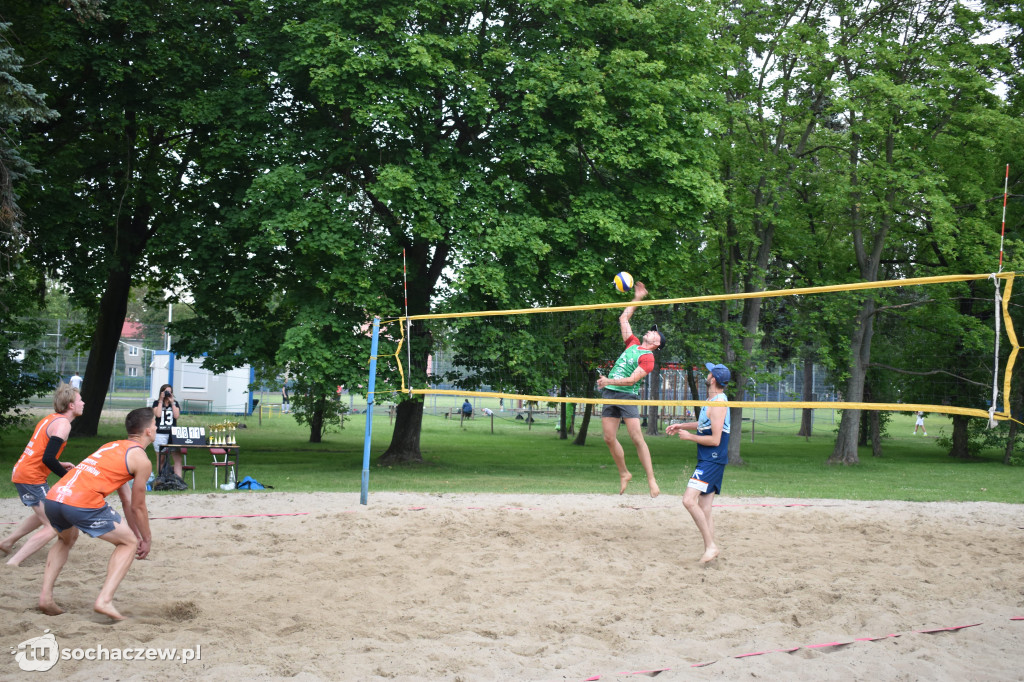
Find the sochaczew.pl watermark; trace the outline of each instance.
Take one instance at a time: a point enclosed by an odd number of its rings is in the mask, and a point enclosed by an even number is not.
[[[185,648],[120,647],[108,648],[101,645],[84,648],[59,647],[53,634],[48,630],[44,630],[44,635],[24,641],[10,650],[22,671],[47,671],[54,667],[59,660],[90,661],[169,661],[186,663],[201,660],[201,645]]]

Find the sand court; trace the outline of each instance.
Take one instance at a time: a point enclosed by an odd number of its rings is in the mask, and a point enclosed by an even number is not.
[[[532,680],[643,679],[657,671],[658,680],[791,679],[1024,680],[1024,619],[1024,578],[1024,506],[988,503],[918,503],[718,497],[714,514],[722,555],[709,565],[698,565],[702,542],[678,495],[446,495],[371,493],[368,507],[360,506],[358,493],[232,493],[149,497],[154,539],[150,559],[134,563],[114,602],[128,621],[114,625],[91,610],[112,546],[83,536],[73,551],[54,592],[67,614],[50,618],[35,611],[46,551],[3,571],[0,629],[9,650],[49,628],[62,648],[200,649],[198,661],[59,661],[53,671],[70,680],[230,679]],[[0,500],[0,520],[15,521],[25,513],[17,499]],[[9,679],[23,675],[11,655],[0,672]],[[172,520],[161,516],[223,516]]]

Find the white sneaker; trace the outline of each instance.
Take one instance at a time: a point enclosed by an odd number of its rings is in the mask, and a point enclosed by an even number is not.
[[[923,435],[926,436],[928,435],[927,432],[924,432]]]

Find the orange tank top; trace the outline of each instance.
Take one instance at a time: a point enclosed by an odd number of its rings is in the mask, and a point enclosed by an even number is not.
[[[12,483],[39,485],[45,484],[48,476],[52,472],[43,462],[43,455],[51,437],[46,433],[49,426],[57,420],[65,417],[59,413],[53,413],[41,420],[38,424],[21,456],[14,466],[12,476]],[[60,448],[57,454],[58,459],[63,451],[66,441]]]
[[[133,440],[122,440],[107,443],[81,462],[50,489],[47,499],[77,507],[93,509],[105,506],[105,497],[135,476],[127,469],[127,454],[130,449],[141,446]]]

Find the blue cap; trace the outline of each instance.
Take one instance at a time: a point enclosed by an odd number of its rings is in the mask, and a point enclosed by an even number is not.
[[[731,372],[725,365],[721,364],[706,363],[706,368],[713,376],[719,385],[724,388],[731,379]]]

